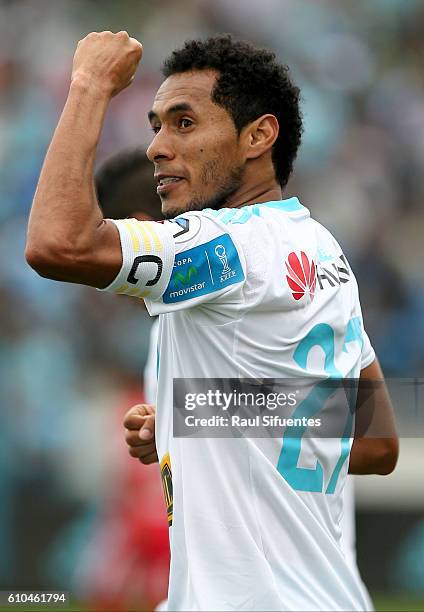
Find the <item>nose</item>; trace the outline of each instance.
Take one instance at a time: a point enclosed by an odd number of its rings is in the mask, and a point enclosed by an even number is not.
[[[174,153],[172,147],[171,139],[166,136],[166,131],[162,128],[154,137],[146,152],[147,157],[151,162],[155,162],[166,159],[166,160],[170,160],[174,158]]]

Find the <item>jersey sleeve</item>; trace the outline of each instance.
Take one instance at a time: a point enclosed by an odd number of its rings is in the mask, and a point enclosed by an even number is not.
[[[114,221],[119,231],[123,261],[121,269],[114,281],[103,290],[143,298],[150,313],[154,315],[192,307],[205,302],[213,302],[240,297],[241,289],[245,281],[245,261],[241,247],[237,245],[236,240],[221,223],[201,213],[190,212],[163,223],[140,221],[133,219]]]

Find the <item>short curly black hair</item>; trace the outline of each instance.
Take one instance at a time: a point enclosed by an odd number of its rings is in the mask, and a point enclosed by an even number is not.
[[[279,135],[273,147],[272,156],[276,177],[282,187],[287,184],[300,143],[303,129],[300,108],[300,90],[291,81],[288,67],[277,62],[274,53],[268,50],[255,47],[248,42],[235,40],[230,34],[222,34],[203,40],[187,40],[183,48],[174,51],[164,62],[162,72],[166,78],[174,74],[198,70],[213,69],[219,73],[212,94],[212,100],[230,113],[238,133],[248,124],[264,114],[272,114],[276,116],[280,127]]]

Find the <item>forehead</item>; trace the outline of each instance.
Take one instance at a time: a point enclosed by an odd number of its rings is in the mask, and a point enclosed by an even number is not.
[[[216,81],[217,73],[212,70],[201,70],[172,75],[163,82],[156,94],[152,109],[157,115],[167,112],[167,109],[179,104],[187,103],[195,110],[200,111],[204,109],[211,110],[211,108],[218,109],[219,107],[211,101],[211,93]]]

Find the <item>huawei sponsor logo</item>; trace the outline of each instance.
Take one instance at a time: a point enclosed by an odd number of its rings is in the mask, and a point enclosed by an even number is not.
[[[320,289],[324,289],[339,286],[346,283],[350,280],[350,271],[345,255],[341,254],[339,256],[334,258],[332,262],[325,263],[325,266],[321,261],[318,265],[317,270],[317,278]]]
[[[308,257],[306,253],[302,251],[299,253],[291,252],[288,257],[286,263],[287,272],[286,279],[291,290],[293,298],[297,301],[301,300],[305,295],[309,295],[311,302],[315,295],[318,283],[318,289],[323,290],[329,288],[336,287],[348,282],[350,278],[350,271],[345,256],[342,254],[335,258],[326,258],[326,266],[321,262],[316,265],[314,259]],[[327,263],[327,259],[332,261]]]
[[[313,300],[316,288],[317,276],[316,266],[313,259],[309,259],[305,252],[301,251],[299,256],[295,251],[290,253],[286,262],[286,266],[288,274],[286,276],[287,281],[292,292],[293,298],[298,301],[305,295],[309,295],[311,301]]]

